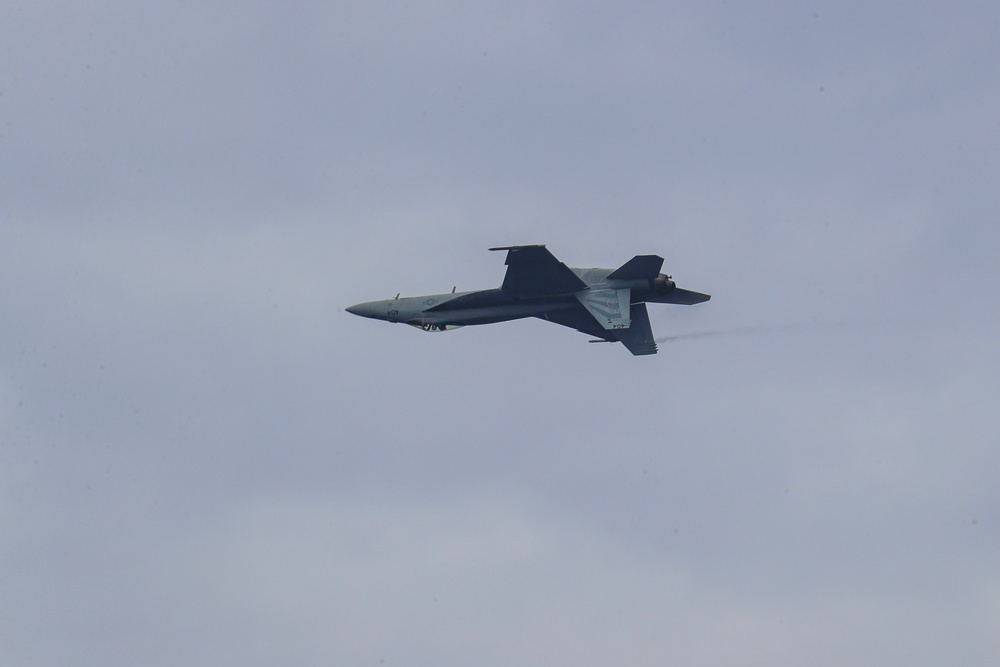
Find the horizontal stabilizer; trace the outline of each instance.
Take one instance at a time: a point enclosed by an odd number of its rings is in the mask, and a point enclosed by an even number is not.
[[[663,295],[650,300],[649,298],[648,302],[676,304],[683,305],[691,305],[708,301],[711,297],[710,295],[679,288],[676,288]]]
[[[608,279],[623,280],[648,279],[656,278],[658,276],[664,260],[662,257],[655,255],[636,255],[631,259],[620,267],[608,275]]]

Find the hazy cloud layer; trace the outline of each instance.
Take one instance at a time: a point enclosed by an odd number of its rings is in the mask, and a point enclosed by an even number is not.
[[[30,4],[0,8],[0,308],[0,660],[4,665],[543,664],[992,664],[1000,657],[1000,460],[997,184],[1000,161],[999,10],[970,4],[760,5],[401,4],[301,3]],[[435,335],[349,316],[345,305],[388,296],[497,286],[505,267],[490,245],[538,242],[574,266],[618,266],[636,253],[660,253],[679,285],[714,295],[707,305],[651,308],[661,354],[645,359],[534,319]]]

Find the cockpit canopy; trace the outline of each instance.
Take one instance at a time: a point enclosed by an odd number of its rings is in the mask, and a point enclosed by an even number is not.
[[[424,331],[435,332],[448,331],[459,328],[464,325],[428,323],[412,322],[407,322],[409,325]]]

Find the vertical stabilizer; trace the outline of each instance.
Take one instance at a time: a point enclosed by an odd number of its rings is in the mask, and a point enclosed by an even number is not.
[[[631,325],[630,312],[630,288],[623,289],[592,289],[575,294],[580,302],[605,330],[614,329],[626,329]]]

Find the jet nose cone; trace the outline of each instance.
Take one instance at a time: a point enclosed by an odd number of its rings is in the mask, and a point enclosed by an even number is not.
[[[353,305],[347,308],[346,311],[355,315],[368,318],[384,319],[386,311],[381,302],[366,302]]]

